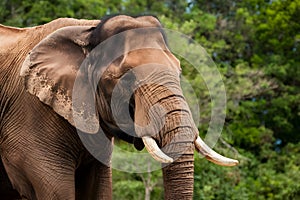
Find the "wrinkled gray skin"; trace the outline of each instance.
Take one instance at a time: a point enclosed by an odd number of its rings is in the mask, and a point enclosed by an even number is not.
[[[2,161],[9,178],[14,188],[19,192],[22,197],[29,199],[76,199],[85,199],[89,197],[92,199],[111,199],[111,169],[96,161],[87,151],[83,146],[78,136],[74,127],[52,110],[50,106],[46,106],[40,100],[26,91],[23,80],[20,76],[20,69],[25,58],[29,51],[45,37],[60,28],[67,26],[77,26],[96,25],[100,21],[92,21],[69,19],[59,19],[42,26],[22,29],[0,26],[0,89],[0,152]]]
[[[101,42],[122,30],[146,27],[160,27],[158,20],[153,17],[144,17],[134,18],[123,16],[117,16],[107,21],[104,26],[94,28],[100,21],[93,21],[69,19],[58,19],[41,26],[22,29],[0,26],[0,132],[0,152],[2,161],[9,178],[13,186],[23,198],[32,199],[112,199],[111,168],[96,160],[84,147],[76,131],[72,117],[70,104],[74,79],[80,65],[91,50]],[[146,136],[151,136],[164,151],[168,155],[173,158],[182,153],[182,156],[169,165],[163,168],[163,174],[165,193],[165,199],[192,199],[193,193],[193,166],[194,142],[198,134],[186,102],[182,94],[179,83],[180,67],[178,60],[167,50],[162,33],[156,32],[144,38],[140,35],[135,38],[125,37],[123,49],[131,43],[126,41],[154,42],[160,49],[137,50],[129,53],[107,66],[98,86],[96,101],[99,121],[109,141],[115,136],[134,144],[138,150],[143,148],[143,142],[137,137]],[[149,115],[160,118],[159,112],[147,113],[153,105],[158,104],[167,111],[164,127],[157,133],[141,132],[137,131],[133,136],[127,135],[118,129],[111,115],[111,111],[108,107],[111,94],[114,86],[126,71],[146,63],[160,63],[168,73],[163,74],[158,70],[140,73],[149,73],[149,83],[154,79],[165,86],[145,85],[137,89],[134,94],[133,116],[135,123],[141,126],[149,124]],[[107,157],[109,163],[112,142],[99,145],[99,152]],[[86,86],[82,86],[83,96],[91,90]],[[134,78],[138,79],[143,76],[137,73]],[[172,88],[173,92],[166,90],[164,86]],[[156,126],[150,130],[156,130]]]

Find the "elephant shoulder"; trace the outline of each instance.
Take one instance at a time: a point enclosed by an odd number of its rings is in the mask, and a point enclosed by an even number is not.
[[[59,18],[45,24],[32,27],[22,28],[7,26],[0,24],[0,56],[8,52],[11,53],[12,49],[19,50],[18,47],[24,48],[32,48],[39,42],[48,35],[52,33],[61,28],[71,26],[95,26],[99,24],[100,20],[87,20],[83,19],[65,18]]]
[[[58,18],[44,25],[45,31],[49,33],[48,34],[52,33],[52,32],[64,27],[71,26],[97,26],[100,22],[100,20],[87,20],[83,19],[67,18]]]
[[[24,34],[29,30],[25,28],[18,28],[9,26],[1,25],[0,23],[0,42],[1,40],[0,47],[0,53],[4,53],[10,51],[10,50],[13,46],[17,45],[18,41],[24,36]]]

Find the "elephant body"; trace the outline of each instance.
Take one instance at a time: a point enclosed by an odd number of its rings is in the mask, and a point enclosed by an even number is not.
[[[21,196],[30,199],[76,199],[81,199],[101,197],[106,200],[111,198],[111,170],[95,159],[84,147],[74,127],[37,98],[27,93],[20,75],[20,69],[26,56],[32,48],[48,35],[60,28],[68,26],[93,25],[99,23],[98,19],[94,21],[69,19],[59,19],[41,26],[22,29],[0,26],[1,49],[0,52],[0,107],[1,111],[0,120],[0,148],[1,158],[9,178],[14,188],[19,192]]]
[[[113,137],[117,137],[135,145],[140,150],[145,146],[149,153],[160,162],[169,162],[163,168],[165,199],[193,199],[193,158],[195,146],[207,158],[219,164],[236,165],[236,161],[223,159],[201,142],[197,144],[199,138],[188,107],[181,90],[179,81],[180,69],[179,61],[171,54],[166,45],[159,21],[155,17],[147,16],[135,18],[119,15],[101,21],[95,20],[57,19],[47,24],[30,28],[15,28],[0,25],[0,154],[3,165],[8,176],[0,176],[1,180],[14,195],[16,189],[23,199],[112,199],[111,167],[110,162]],[[81,64],[88,56],[92,57],[93,50],[104,41],[125,30],[154,27],[159,30],[127,33],[100,50],[100,62],[95,66]],[[79,99],[96,94],[95,105],[89,105],[88,99],[80,108],[74,101],[73,86],[77,84],[80,88]],[[83,137],[91,141],[91,145],[102,158],[101,162],[87,150],[87,145],[82,142]],[[129,95],[130,109],[130,116],[122,117],[125,103],[121,100]],[[128,129],[131,134],[127,134],[115,123],[112,113],[114,109],[121,120],[121,125]],[[111,105],[113,89],[121,88],[117,104]],[[117,56],[111,63],[104,59],[116,53],[118,48],[125,52],[123,56]],[[128,71],[132,71],[134,83],[122,79]],[[152,46],[147,49],[136,48],[132,51],[125,51],[136,45]],[[78,124],[78,120],[93,122],[91,126]],[[100,74],[96,71],[103,71],[102,76],[96,84],[92,81]],[[164,118],[164,125],[160,128],[155,122]],[[138,69],[140,65],[154,65],[160,66]],[[149,79],[152,84],[136,85]],[[132,97],[127,93],[130,87],[133,91]],[[78,84],[75,77],[84,77]],[[127,122],[134,119],[134,126]],[[100,128],[105,134],[99,134]],[[91,112],[96,108],[97,114]]]

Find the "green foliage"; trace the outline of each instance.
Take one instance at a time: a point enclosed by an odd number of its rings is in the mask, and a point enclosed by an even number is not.
[[[124,179],[126,180],[121,180],[115,183],[114,186],[113,192],[114,196],[114,199],[122,199],[131,200],[129,199],[135,200],[139,200],[143,199],[143,194],[144,186],[141,181],[128,180]],[[135,191],[134,193],[131,191]]]
[[[195,165],[195,189],[194,199],[215,199],[213,200],[234,199],[240,200],[257,199],[261,200],[270,199],[298,199],[300,196],[300,181],[299,183],[300,175],[300,162],[294,157],[299,156],[299,145],[290,145],[282,149],[282,153],[279,154],[268,149],[262,150],[263,157],[258,157],[243,151],[244,150],[238,150],[244,155],[239,157],[240,165],[238,168],[226,168],[210,164],[203,159],[199,160],[196,156],[195,162],[200,163]]]
[[[146,187],[141,178],[142,177],[146,177],[150,174],[147,173],[137,174],[133,174],[116,170],[113,170],[113,199],[132,200],[141,200],[145,199],[145,187]],[[155,185],[152,190],[150,194],[151,194],[151,199],[155,200],[159,199],[163,199],[163,189],[161,173],[159,171],[155,171],[151,173],[151,176],[153,182],[154,180],[155,184]],[[152,176],[154,174],[155,177]]]
[[[105,6],[107,2],[103,1],[87,0],[77,0],[45,1],[36,0],[30,1],[25,1],[19,0],[7,1],[5,0],[1,2],[0,13],[0,22],[1,22],[7,25],[23,27],[26,26],[32,26],[41,24],[46,23],[56,18],[63,17],[68,17],[93,19],[97,19],[106,14],[109,10]]]
[[[163,190],[162,171],[160,170],[152,171],[151,168],[152,162],[145,161],[141,158],[140,160],[136,160],[134,164],[136,166],[147,166],[149,171],[142,173],[130,173],[121,171],[117,169],[113,169],[113,199],[132,200],[132,199],[136,200],[140,200],[145,199],[146,192],[145,189],[149,189],[151,199],[155,200],[158,199],[163,199]],[[127,161],[129,157],[123,158],[114,158],[114,155],[112,160],[113,166],[117,166],[115,162],[119,162],[121,160],[122,169],[130,172],[130,166],[125,165],[130,165]],[[136,152],[136,150],[130,145],[124,142],[120,141],[116,141],[115,144],[119,148],[127,152]],[[144,154],[147,151],[144,149]],[[150,157],[151,161],[154,160]]]
[[[226,122],[222,135],[215,149],[225,154],[239,159],[241,164],[237,167],[231,168],[219,167],[195,156],[195,186],[194,199],[300,199],[300,103],[300,0],[276,0],[272,1],[258,0],[243,0],[239,1],[225,0],[196,0],[180,1],[166,0],[162,1],[146,0],[64,0],[60,1],[20,0],[1,0],[0,5],[0,23],[19,27],[32,26],[45,23],[59,17],[66,17],[98,19],[107,14],[119,13],[140,14],[153,14],[157,15],[165,27],[185,34],[198,43],[202,45],[216,63],[225,85],[227,97]],[[150,199],[163,199],[163,185],[160,171],[142,174],[132,174],[114,170],[114,199],[144,199],[145,193],[146,180],[150,180],[148,185],[153,186]],[[211,107],[214,103],[210,98],[210,94],[203,77],[197,75],[195,70],[184,58],[180,58],[184,76],[192,86],[198,98],[201,114],[199,130],[203,136],[206,132],[211,115]],[[187,98],[193,105],[196,101],[193,96],[187,93]],[[178,48],[192,48],[191,46],[179,46]]]

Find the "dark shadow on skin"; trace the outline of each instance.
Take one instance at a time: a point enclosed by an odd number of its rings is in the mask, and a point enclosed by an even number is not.
[[[21,197],[17,191],[13,189],[13,188],[8,177],[3,165],[1,158],[0,160],[0,199],[7,200],[14,200],[21,199]]]
[[[130,135],[129,135],[123,131],[118,127],[110,123],[104,122],[106,121],[101,120],[100,125],[104,132],[108,134],[112,134],[116,137],[120,139],[129,143],[134,144],[135,148],[140,151],[144,148],[144,145],[142,139],[138,137],[134,137]],[[135,130],[131,131],[134,132],[134,131]]]

